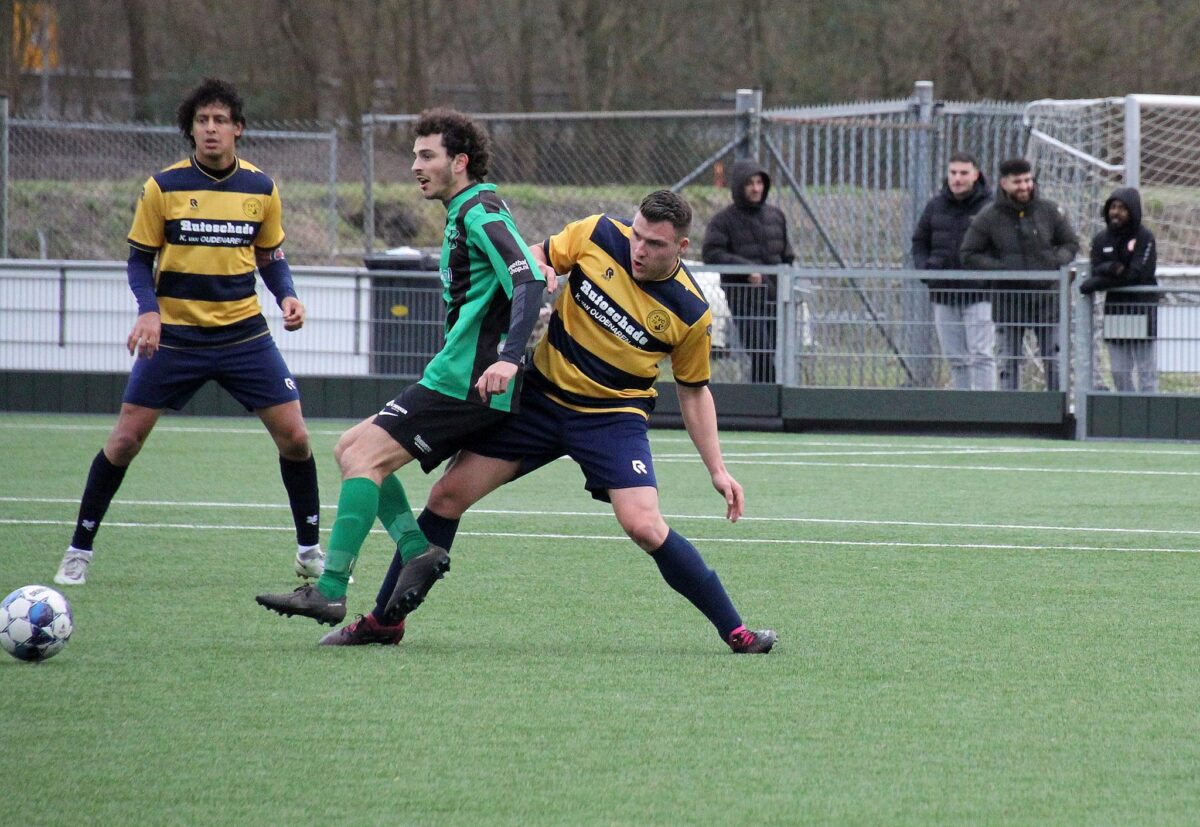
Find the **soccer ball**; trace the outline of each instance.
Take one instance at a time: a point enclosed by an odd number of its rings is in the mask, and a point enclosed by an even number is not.
[[[73,622],[69,602],[58,592],[45,586],[30,585],[12,592],[0,602],[0,647],[18,659],[28,661],[41,661],[53,657],[65,646],[73,631]]]

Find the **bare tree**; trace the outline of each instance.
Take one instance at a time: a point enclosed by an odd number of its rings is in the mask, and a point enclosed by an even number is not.
[[[130,89],[133,101],[133,117],[138,120],[151,120],[154,114],[149,100],[152,81],[150,73],[151,62],[146,25],[147,12],[145,0],[123,0],[123,7],[128,31],[129,63],[131,74]]]

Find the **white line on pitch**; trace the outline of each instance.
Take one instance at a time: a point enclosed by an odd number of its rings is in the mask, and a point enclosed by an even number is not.
[[[854,519],[780,516],[770,517],[742,516],[741,522],[797,524],[823,524],[845,526],[907,527],[1000,530],[1052,531],[1082,533],[1103,533],[1200,536],[1200,530],[1077,526],[1030,524],[1000,524],[992,523]],[[290,507],[285,503],[267,503],[149,500],[114,500],[113,505],[139,507],[165,507],[175,509],[183,507],[258,510],[286,510]],[[469,514],[520,517],[532,516],[542,517],[613,519],[611,511],[582,512],[561,510],[503,509],[471,508]],[[74,505],[78,503],[78,498],[21,497],[0,496],[0,502]],[[665,513],[664,517],[670,520],[725,521],[725,516],[717,514],[687,514]],[[324,504],[322,510],[336,512],[336,505]],[[421,509],[416,507],[413,513],[419,513]]]
[[[840,546],[886,548],[1052,551],[1071,551],[1145,553],[1200,554],[1200,549],[1149,547],[1115,547],[1072,545],[1046,545],[869,541],[703,537],[692,537],[691,542],[706,544]],[[106,527],[160,530],[288,532],[292,531],[291,527],[169,523],[145,523],[105,521]],[[471,537],[543,540],[579,540],[630,543],[625,536],[553,533],[483,532],[462,531],[457,536]],[[0,525],[72,526],[74,522],[59,520],[17,520],[0,518]],[[387,534],[383,529],[373,529],[371,534]]]
[[[985,444],[969,447],[984,452],[1023,452],[1109,454],[1200,456],[1200,446],[1190,450],[1186,448],[1166,448],[1149,445],[1127,447],[1118,444],[1003,446]],[[814,440],[798,434],[782,434],[775,438],[761,439],[722,436],[722,445],[745,446],[752,445],[798,447],[869,448],[895,449],[901,451],[916,449],[939,449],[939,443],[881,442],[866,442],[850,440]],[[65,424],[42,422],[0,422],[0,430],[95,431],[111,432],[111,421],[93,424]],[[159,424],[155,433],[217,433],[247,435],[262,435],[265,429],[259,427],[211,426],[194,426]],[[662,431],[651,431],[654,443],[674,443],[691,444],[687,436],[674,436]],[[345,431],[311,428],[310,434],[324,436],[339,436]]]

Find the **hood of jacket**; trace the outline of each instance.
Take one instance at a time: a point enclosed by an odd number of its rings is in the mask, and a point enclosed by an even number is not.
[[[972,189],[963,199],[957,199],[950,190],[948,181],[944,180],[941,189],[941,194],[948,202],[961,204],[966,207],[971,207],[979,203],[984,202],[991,198],[992,194],[984,175],[981,172]]]
[[[758,209],[765,203],[769,195],[771,183],[770,178],[765,169],[759,162],[749,159],[736,161],[730,169],[729,184],[733,202],[739,207],[745,209]],[[763,199],[756,204],[752,204],[747,201],[745,195],[745,185],[754,174],[762,175],[764,183]]]
[[[1113,201],[1120,201],[1125,204],[1130,213],[1130,221],[1128,226],[1122,230],[1122,235],[1133,235],[1140,226],[1142,219],[1142,206],[1140,194],[1136,188],[1128,187],[1121,187],[1115,189],[1105,202],[1101,210],[1101,216],[1106,228],[1108,227],[1107,216],[1108,208]]]

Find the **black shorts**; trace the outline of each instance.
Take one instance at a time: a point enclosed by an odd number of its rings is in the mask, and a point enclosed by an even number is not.
[[[509,413],[440,394],[416,383],[407,387],[394,399],[386,404],[372,422],[386,431],[417,460],[425,473],[429,473],[470,441],[504,421]]]

